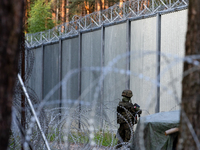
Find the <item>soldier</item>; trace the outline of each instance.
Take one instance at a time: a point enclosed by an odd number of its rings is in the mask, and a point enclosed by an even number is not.
[[[142,112],[142,110],[140,110],[140,106],[137,104],[135,102],[134,106],[131,101],[131,97],[133,96],[131,90],[124,90],[122,93],[122,101],[120,101],[117,107],[117,123],[121,125],[120,126],[118,130],[117,136],[118,140],[118,144],[120,144],[116,147],[118,148],[122,146],[123,145],[119,143],[125,142],[129,142],[129,141],[131,137],[131,130],[133,134],[133,125],[137,123],[137,115],[138,113],[139,117]]]

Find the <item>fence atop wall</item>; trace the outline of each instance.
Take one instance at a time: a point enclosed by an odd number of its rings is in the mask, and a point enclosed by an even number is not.
[[[158,13],[172,11],[180,9],[188,6],[188,0],[152,0],[149,2],[146,0],[130,0],[132,1],[127,1],[123,3],[119,3],[105,10],[94,12],[90,14],[83,17],[75,16],[74,17],[72,21],[63,24],[55,27],[52,29],[32,34],[26,34],[26,47],[29,48],[41,45],[42,44],[49,43],[57,41],[61,38],[64,38],[76,35],[81,31],[90,30],[97,28],[99,28],[104,24],[109,24],[127,20],[128,19],[132,19],[143,16],[149,16]]]

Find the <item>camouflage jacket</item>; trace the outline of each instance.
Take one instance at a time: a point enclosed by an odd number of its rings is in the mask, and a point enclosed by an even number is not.
[[[117,107],[117,122],[118,124],[131,123],[133,125],[137,123],[136,112],[137,114],[139,110],[139,114],[141,114],[141,112],[139,108],[139,104],[138,106],[135,102],[134,106],[131,102],[126,102],[120,101]]]

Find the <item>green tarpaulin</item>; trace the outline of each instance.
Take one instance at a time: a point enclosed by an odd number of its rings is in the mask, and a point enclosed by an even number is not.
[[[151,115],[145,116],[146,117],[141,117],[138,123],[135,131],[134,136],[131,143],[131,150],[145,150],[143,149],[150,150],[172,150],[173,148],[173,144],[177,138],[178,134],[178,132],[165,136],[165,131],[172,128],[179,127],[180,115],[180,111],[171,111],[169,112],[162,112]]]

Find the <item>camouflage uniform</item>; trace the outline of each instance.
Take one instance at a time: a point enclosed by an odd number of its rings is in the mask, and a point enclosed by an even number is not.
[[[117,123],[121,125],[120,126],[118,130],[118,144],[122,142],[129,142],[129,141],[131,137],[131,128],[133,133],[133,125],[137,123],[137,119],[135,117],[136,114],[139,110],[139,114],[141,114],[141,110],[139,108],[140,106],[135,103],[134,106],[130,101],[131,96],[132,98],[132,91],[130,90],[124,90],[122,93],[123,99],[122,97],[122,101],[120,101],[117,107]],[[121,147],[121,145],[120,144],[117,148]]]

